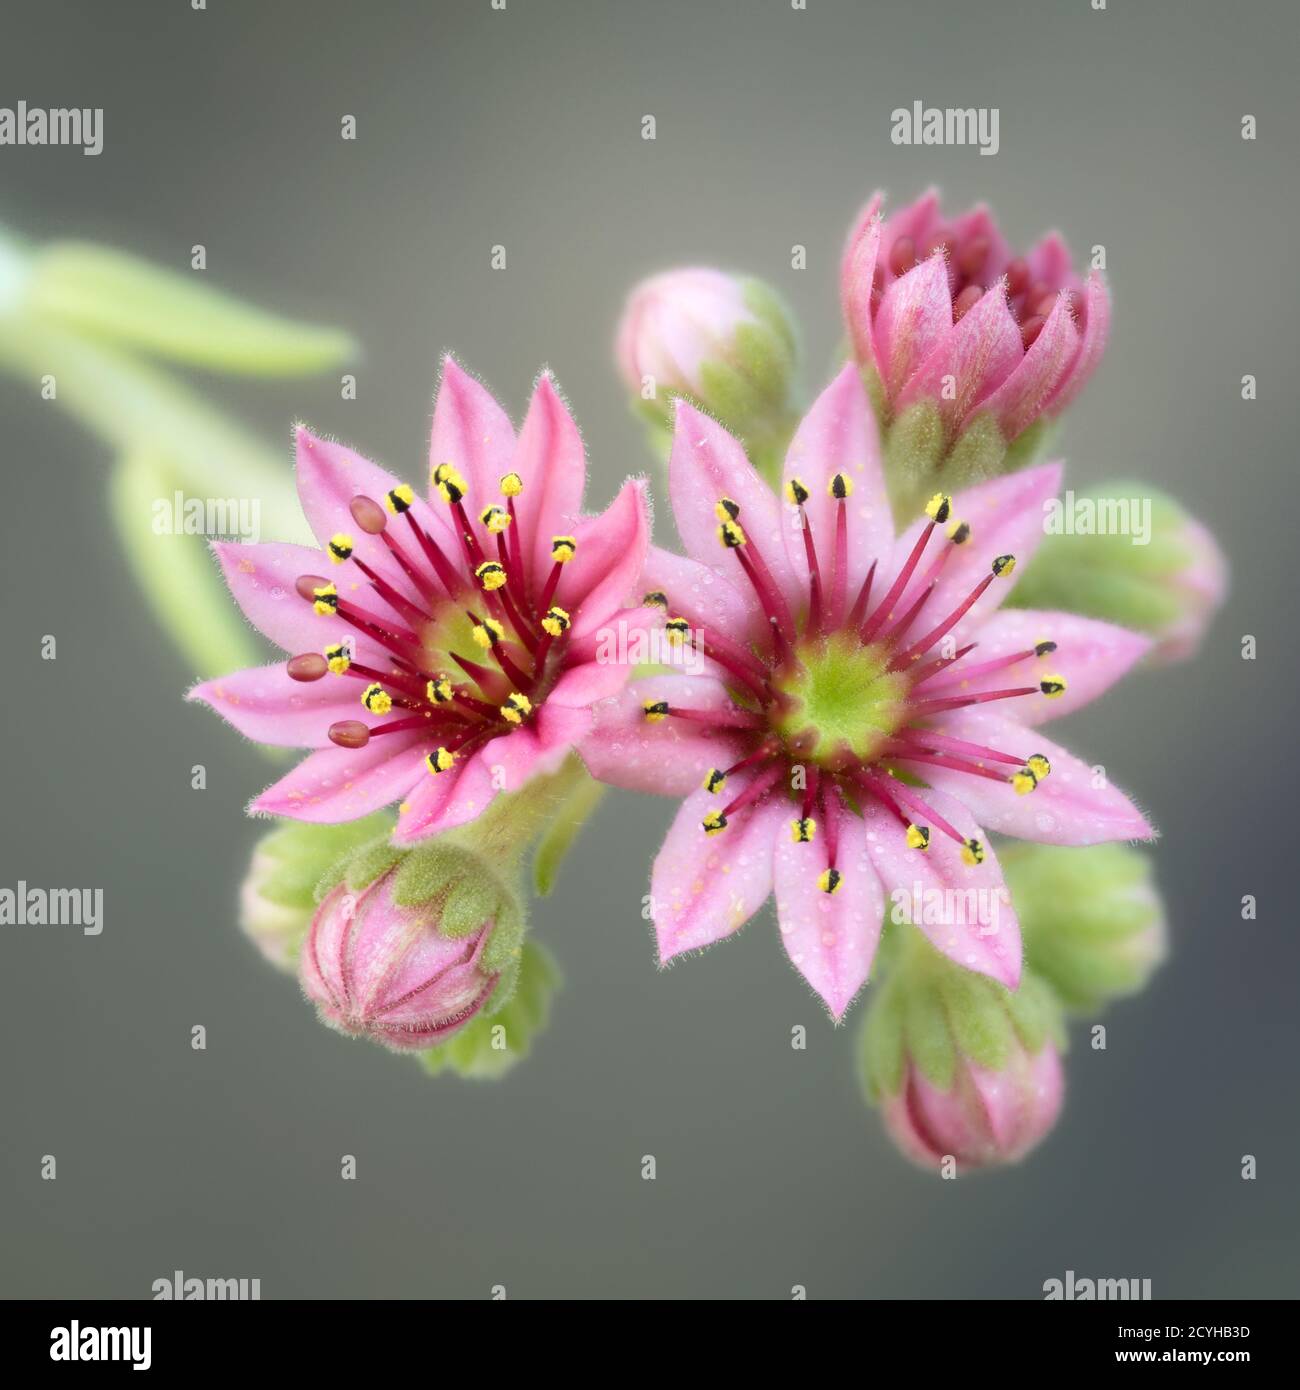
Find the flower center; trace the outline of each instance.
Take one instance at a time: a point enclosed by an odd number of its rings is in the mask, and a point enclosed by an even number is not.
[[[774,689],[783,697],[774,708],[773,725],[793,755],[834,770],[875,760],[893,734],[905,725],[909,713],[906,698],[909,686],[906,676],[888,669],[894,652],[880,644],[861,645],[856,633],[838,632],[802,642],[795,650],[796,663],[775,678]]]

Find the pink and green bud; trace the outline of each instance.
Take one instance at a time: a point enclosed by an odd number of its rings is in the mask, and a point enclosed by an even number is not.
[[[1036,975],[1047,981],[1066,1010],[1091,1014],[1109,1001],[1141,991],[1167,955],[1167,930],[1163,901],[1155,883],[1149,858],[1143,852],[1121,844],[1068,848],[1021,843],[1003,847],[1002,866],[1019,913],[1027,959]]]
[[[701,407],[765,456],[786,443],[795,419],[791,396],[796,360],[796,340],[789,313],[774,292],[762,282],[709,268],[683,268],[662,273],[639,284],[630,294],[617,330],[616,349],[617,363],[635,407],[667,445],[675,398],[684,397]]]
[[[392,816],[376,815],[335,826],[284,823],[261,838],[255,848],[240,892],[239,925],[269,963],[289,973],[296,972],[299,952],[317,907],[317,887],[337,862],[377,836],[385,836],[391,830]]]
[[[1031,462],[1047,423],[1075,398],[1095,369],[1105,348],[1110,316],[1109,294],[1098,270],[1082,278],[1062,237],[1052,232],[1021,256],[1006,243],[990,211],[982,204],[956,217],[945,216],[934,190],[886,219],[881,214],[882,195],[874,195],[851,230],[841,266],[842,307],[852,347],[884,429],[892,499],[901,520],[909,520],[917,501],[938,483],[953,486]]]
[[[994,981],[954,965],[906,927],[894,971],[871,1004],[861,1038],[860,1075],[869,1100],[880,1106],[886,1129],[902,1152],[919,1165],[943,1173],[1018,1161],[1039,1143],[1053,1126],[1061,1107],[1064,1082],[1060,1058],[1064,1036],[1059,1007],[1048,985],[1027,971],[1014,994]]]
[[[1029,564],[1012,601],[1013,606],[1061,608],[1107,621],[1150,635],[1156,641],[1148,660],[1160,665],[1194,656],[1229,589],[1228,561],[1210,532],[1174,500],[1143,483],[1113,480],[1077,496],[1059,526],[1051,527],[1033,560]],[[1123,514],[1131,518],[1125,526],[1110,525],[1107,519]]]
[[[403,853],[382,840],[356,853],[322,900],[300,954],[299,976],[305,992],[327,1025],[400,1051],[426,1049],[444,1043],[490,1005],[504,1005],[517,977],[525,923],[518,893],[498,876],[484,854],[445,838],[430,846]]]

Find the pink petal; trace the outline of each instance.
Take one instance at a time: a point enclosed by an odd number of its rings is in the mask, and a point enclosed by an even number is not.
[[[1019,796],[1009,782],[1002,782],[930,765],[915,764],[912,770],[963,803],[988,830],[1040,843],[1064,845],[1088,845],[1111,841],[1139,841],[1156,839],[1156,832],[1133,802],[1110,783],[1103,769],[1095,770],[1037,731],[976,706],[934,719],[933,727],[944,734],[978,743],[1018,756],[1046,755],[1052,771],[1031,793]]]
[[[1078,353],[1081,338],[1068,305],[1068,296],[1061,294],[1036,339],[1007,379],[978,406],[979,412],[993,414],[1005,440],[1013,440],[1038,418],[1070,369]]]
[[[1003,287],[996,284],[940,339],[898,395],[896,410],[901,411],[916,400],[930,400],[935,404],[950,434],[956,434],[969,414],[1006,379],[1022,359],[1024,351],[1019,327],[1009,310]],[[952,378],[951,390],[945,390],[947,376]]]
[[[393,838],[394,844],[409,845],[473,820],[484,811],[497,794],[487,750],[481,750],[457,761],[447,772],[433,775],[421,761],[420,775],[403,801]]]
[[[653,867],[651,895],[661,965],[688,950],[701,949],[737,931],[767,899],[772,887],[772,861],[776,837],[786,829],[791,804],[782,793],[770,794],[755,807],[740,811],[721,835],[707,836],[700,823],[708,810],[719,809],[718,798],[700,788],[684,800]]]
[[[421,776],[427,740],[417,731],[410,734],[396,734],[373,740],[362,749],[324,748],[311,754],[250,804],[250,813],[278,815],[309,822],[332,824],[360,818],[403,797]]]
[[[590,711],[551,704],[549,699],[529,720],[509,734],[494,738],[477,755],[491,773],[494,789],[508,793],[518,791],[534,778],[553,772],[590,729],[592,718]]]
[[[581,511],[586,477],[585,452],[579,431],[549,372],[544,372],[538,379],[513,455],[513,470],[523,479],[524,491],[516,500],[520,549],[532,582],[542,585],[552,569],[551,540],[555,534],[569,534]]]
[[[923,262],[892,283],[885,291],[875,319],[875,349],[886,394],[895,399],[917,368],[949,334],[954,326],[947,263],[942,253],[937,251]]]
[[[617,610],[601,628],[575,639],[571,636],[564,657],[565,669],[584,667],[593,662],[620,672],[619,684],[628,667],[639,664],[647,658],[642,655],[659,649],[653,644],[662,642],[661,632],[664,624],[664,612],[658,607],[639,606]],[[613,693],[616,684],[606,693]],[[576,701],[566,700],[570,705]]]
[[[795,844],[789,830],[777,840],[774,856],[774,883],[781,939],[790,960],[825,1003],[837,1023],[868,978],[882,926],[885,905],[883,889],[868,853],[865,824],[858,815],[840,814],[837,865],[843,879],[835,895],[826,894],[818,886],[818,877],[827,867],[825,826],[819,826],[813,842]],[[799,812],[790,806],[791,819]]]
[[[918,198],[889,216],[885,221],[881,236],[880,261],[887,269],[894,244],[902,237],[909,237],[920,251],[939,227],[941,222],[939,193],[935,187],[931,187]]]
[[[1025,258],[1033,281],[1045,283],[1051,292],[1072,287],[1078,282],[1074,272],[1073,259],[1068,246],[1059,232],[1053,231],[1046,234],[1027,254]]]
[[[1069,370],[1045,406],[1054,414],[1059,414],[1075,399],[1095,370],[1104,352],[1109,334],[1111,306],[1108,290],[1100,273],[1094,270],[1089,277],[1085,291],[1084,326],[1079,351]]]
[[[309,683],[292,680],[283,663],[238,671],[230,675],[195,685],[185,698],[207,704],[244,735],[257,742],[275,746],[323,748],[329,746],[328,729],[336,720],[355,719],[372,726],[382,718],[366,710],[360,700],[362,682],[328,677]]]
[[[669,487],[677,528],[687,552],[700,563],[710,566],[738,585],[748,585],[738,561],[718,540],[719,521],[714,508],[721,498],[728,497],[740,505],[739,521],[750,543],[758,548],[788,604],[797,605],[803,595],[785,553],[781,512],[775,496],[747,459],[741,445],[722,427],[683,399],[677,398],[674,439],[669,464]]]
[[[873,334],[871,297],[873,276],[877,261],[882,225],[879,213],[881,195],[877,192],[860,212],[850,232],[841,261],[840,286],[842,311],[857,363],[864,365],[874,361],[872,344]]]
[[[614,660],[590,660],[566,667],[546,697],[546,705],[585,710],[597,702],[616,695],[623,689],[633,668],[631,664],[621,664]]]
[[[337,616],[321,616],[296,592],[295,583],[300,575],[311,574],[329,578],[330,562],[322,551],[286,543],[245,544],[214,541],[213,548],[232,593],[247,619],[265,636],[291,654],[322,650],[326,645],[353,638],[357,659],[367,665],[387,660],[385,652]]]
[[[1063,465],[1055,461],[964,489],[953,495],[953,517],[970,523],[971,538],[954,548],[937,527],[914,577],[893,611],[903,615],[922,591],[928,566],[941,554],[941,546],[951,546],[935,588],[907,635],[914,643],[936,627],[958,607],[990,570],[994,558],[1009,554],[1016,558],[1017,566],[1011,573],[996,578],[953,631],[954,646],[977,639],[979,626],[1003,604],[1044,535],[1044,506],[1059,490]],[[929,518],[920,518],[898,539],[886,583],[897,573]]]
[[[932,788],[922,788],[916,793],[966,837],[978,839],[986,851],[983,863],[971,866],[962,859],[959,845],[933,825],[928,851],[908,848],[905,828],[891,810],[872,798],[864,807],[867,851],[884,887],[891,921],[913,923],[939,951],[962,967],[987,975],[1012,989],[1018,988],[1022,961],[1021,932],[1010,893],[987,835],[959,800]],[[925,817],[909,811],[918,825]]]
[[[1152,649],[1152,639],[1103,621],[1065,613],[1005,608],[989,617],[974,633],[979,645],[966,657],[922,687],[924,694],[933,698],[1034,684],[1048,672],[1065,676],[1067,689],[1054,698],[1038,693],[1013,700],[1015,721],[1032,727],[1074,712],[1104,693]],[[1032,648],[1046,639],[1057,642],[1057,650],[1039,658],[1031,657],[1019,663],[967,679],[961,669]]]
[[[595,705],[593,727],[579,749],[591,775],[609,784],[633,790],[682,797],[698,789],[710,768],[726,768],[739,759],[741,743],[734,734],[722,733],[696,723],[669,718],[654,724],[645,719],[644,702],[664,700],[680,708],[692,710],[730,709],[733,705],[722,682],[706,676],[660,675],[632,682],[622,693]]]
[[[669,615],[687,617],[694,627],[708,627],[739,640],[755,640],[764,633],[766,626],[761,607],[748,581],[739,572],[735,583],[708,564],[651,545],[648,549],[642,580],[644,592],[663,592],[667,598]]]
[[[467,502],[471,516],[499,498],[500,479],[512,470],[515,436],[509,418],[488,390],[461,368],[451,355],[444,357],[442,377],[435,404],[429,452],[430,478],[435,467],[444,462],[453,464],[469,483]]]
[[[573,640],[598,631],[620,609],[639,598],[637,590],[649,540],[649,514],[645,483],[639,480],[628,480],[608,508],[599,516],[580,520],[571,530],[578,543],[575,555],[563,568],[554,601],[571,614]]]
[[[961,247],[980,236],[989,242],[989,250],[978,277],[981,283],[989,285],[1002,275],[1013,255],[991,211],[986,204],[981,203],[952,221],[950,231],[953,247]]]
[[[408,599],[416,600],[420,597],[380,536],[365,533],[356,523],[349,509],[352,498],[362,494],[383,507],[386,494],[403,481],[346,447],[320,438],[301,426],[296,431],[298,492],[303,509],[314,534],[324,548],[336,533],[351,536],[355,553]],[[357,598],[366,606],[376,606],[387,612],[387,604],[374,596],[370,584],[355,566],[334,563],[327,555],[322,557],[324,568],[317,571],[336,581],[343,593],[345,580],[357,586]],[[410,513],[455,562],[460,553],[452,548],[456,541],[443,519],[419,495],[419,488]],[[390,513],[388,523],[392,536],[421,568],[427,568],[406,520]]]
[[[893,519],[883,481],[878,430],[856,367],[847,364],[819,397],[801,423],[788,449],[784,467],[785,484],[797,476],[811,493],[803,508],[803,520],[810,526],[824,586],[829,586],[839,504],[828,492],[829,481],[837,473],[844,473],[855,485],[848,502],[847,596],[851,605],[873,560],[887,560],[893,545]],[[784,533],[787,558],[805,593],[810,571],[797,508],[787,504]]]

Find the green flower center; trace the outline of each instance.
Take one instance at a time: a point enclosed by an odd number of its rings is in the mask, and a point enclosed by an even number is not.
[[[856,633],[839,633],[805,642],[795,649],[800,665],[776,677],[773,685],[786,698],[774,712],[773,725],[793,754],[832,769],[873,760],[892,735],[907,723],[909,683],[904,675],[887,671],[893,651],[883,645],[861,645]]]

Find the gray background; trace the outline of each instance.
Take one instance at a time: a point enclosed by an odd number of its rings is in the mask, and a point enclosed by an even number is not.
[[[1112,349],[1064,432],[1075,484],[1137,472],[1176,492],[1215,528],[1236,563],[1233,596],[1199,663],[1143,677],[1075,721],[1067,736],[1156,813],[1174,956],[1145,996],[1108,1013],[1109,1051],[1093,1053],[1077,1028],[1063,1121],[1021,1168],[944,1184],[905,1166],[857,1096],[848,1028],[834,1031],[783,956],[769,915],[704,956],[658,974],[638,903],[671,803],[615,794],[534,922],[568,976],[550,1031],[529,1062],[497,1087],[427,1080],[410,1064],[329,1033],[235,930],[232,900],[257,829],[239,812],[269,775],[265,760],[209,713],[179,701],[192,675],[149,623],[101,520],[107,459],[66,417],[4,380],[4,860],[0,881],[104,886],[105,933],[9,928],[0,939],[0,1293],[143,1297],[164,1273],[261,1277],[264,1296],[528,1296],[780,1297],[1037,1296],[1052,1275],[1149,1276],[1157,1297],[1297,1293],[1295,823],[1283,796],[1293,764],[1296,366],[1294,3],[986,3],[710,2],[375,4],[158,3],[4,5],[0,104],[104,106],[105,153],[0,149],[0,217],[27,234],[95,237],[184,268],[193,241],[208,245],[210,280],[288,312],[353,327],[366,347],[357,402],[341,403],[333,380],[203,388],[279,440],[299,417],[421,477],[436,355],[452,345],[518,415],[541,362],[556,369],[586,433],[595,502],[648,463],[610,362],[612,326],[631,279],[677,261],[721,262],[766,276],[788,296],[805,326],[809,387],[825,375],[839,340],[836,263],[847,221],[874,185],[900,203],[936,180],[955,208],[985,195],[1017,243],[1057,224],[1077,249],[1105,243],[1116,305]],[[1001,153],[892,147],[888,113],[914,101],[1001,108]],[[57,663],[37,659],[41,634],[58,634]],[[1242,112],[1259,116],[1259,142],[1238,138]],[[1239,400],[1242,373],[1258,373],[1260,400]],[[358,1155],[359,1181],[339,1180],[340,1154]],[[339,140],[341,113],[358,116],[359,141]],[[1238,919],[1245,892],[1259,895],[1259,921]],[[1244,632],[1258,635],[1259,661],[1238,659]],[[509,247],[508,273],[487,266],[495,242]],[[208,764],[209,790],[189,790],[193,763]],[[808,245],[808,270],[789,270],[793,242]],[[58,1181],[39,1180],[43,1153],[58,1155]],[[191,1024],[207,1025],[208,1051],[190,1050]],[[639,139],[645,112],[658,116],[658,142]],[[658,1156],[658,1181],[639,1179],[644,1153]],[[1244,1153],[1258,1155],[1258,1181],[1239,1178]],[[796,1023],[810,1030],[806,1053],[788,1046]]]

